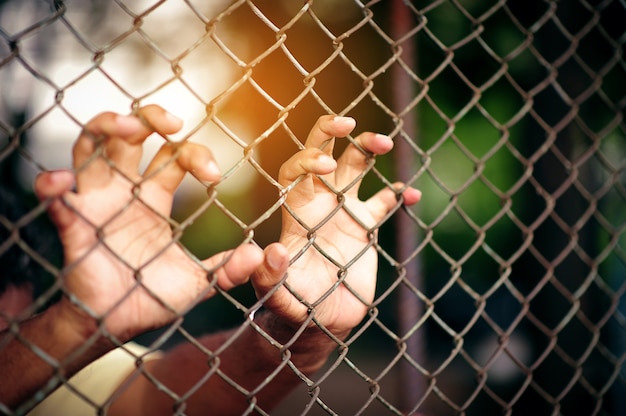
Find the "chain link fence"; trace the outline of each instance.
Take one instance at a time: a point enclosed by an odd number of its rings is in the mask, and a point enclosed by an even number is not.
[[[190,254],[199,258],[252,241],[263,247],[279,239],[283,187],[277,183],[278,168],[302,147],[310,128],[321,114],[351,115],[358,121],[357,130],[387,133],[395,142],[393,153],[377,157],[365,172],[361,191],[364,198],[400,180],[424,192],[419,206],[398,208],[377,228],[379,265],[376,295],[367,315],[340,351],[311,379],[303,377],[297,389],[270,414],[364,414],[483,415],[487,414],[626,415],[626,232],[626,128],[623,115],[626,103],[625,4],[619,0],[421,0],[197,1],[189,0],[0,1],[0,162],[5,206],[14,199],[25,206],[21,213],[0,215],[0,257],[24,262],[0,271],[9,282],[12,273],[27,275],[36,281],[34,311],[56,302],[62,293],[62,256],[46,218],[46,206],[32,197],[32,181],[38,173],[71,166],[71,145],[93,116],[105,110],[127,114],[146,104],[158,104],[185,120],[183,130],[170,139],[203,143],[212,149],[224,175],[217,188],[189,176],[177,194],[171,222]],[[141,335],[137,341],[151,349],[166,349],[181,342],[195,342],[204,333],[250,324],[244,317],[257,302],[253,289],[245,285],[200,303],[164,329]],[[52,389],[47,385],[14,410],[0,403],[4,413],[25,414]],[[239,385],[250,412],[266,413]],[[147,141],[148,156],[164,143],[161,136]],[[3,315],[17,335],[21,321]],[[105,412],[106,406],[93,402],[94,413]],[[207,366],[207,378],[221,375]],[[164,390],[163,379],[150,380]]]

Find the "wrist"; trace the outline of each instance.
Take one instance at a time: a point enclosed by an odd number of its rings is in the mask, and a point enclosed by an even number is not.
[[[72,311],[68,310],[65,304],[58,302],[39,314],[26,321],[21,322],[16,332],[18,338],[6,347],[15,360],[22,360],[29,371],[27,379],[38,385],[48,380],[57,372],[61,371],[66,377],[70,377],[87,364],[107,352],[111,347],[95,337],[96,333],[95,324],[91,324],[91,330],[83,327],[78,328]],[[25,390],[24,397],[28,396],[31,392]]]
[[[88,358],[102,355],[115,347],[112,341],[103,336],[96,319],[83,309],[76,305],[69,299],[64,297],[57,303],[51,306],[47,312],[51,314],[51,319],[54,333],[57,337],[54,339],[64,339],[66,344],[74,350],[86,346],[84,353],[79,355],[84,355]]]
[[[318,370],[326,361],[329,355],[342,343],[343,337],[338,337],[329,332],[322,329],[313,323],[304,322],[300,324],[287,321],[277,316],[270,312],[262,312],[257,314],[254,320],[256,324],[286,351],[288,350],[290,355],[290,360],[302,371],[308,375]]]

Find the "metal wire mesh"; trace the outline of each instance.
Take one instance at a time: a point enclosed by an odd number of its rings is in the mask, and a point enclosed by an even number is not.
[[[424,196],[419,208],[396,207],[375,229],[380,239],[370,241],[379,253],[378,289],[367,316],[322,370],[311,379],[292,366],[302,385],[271,414],[581,414],[614,415],[626,413],[626,305],[623,294],[626,289],[626,145],[623,113],[626,102],[626,62],[623,57],[625,8],[622,0],[527,1],[479,0],[370,1],[346,0],[200,2],[190,0],[0,1],[0,159],[3,183],[16,193],[41,172],[69,165],[71,143],[94,114],[107,110],[130,113],[153,102],[186,119],[182,133],[154,138],[154,146],[194,141],[207,144],[215,153],[224,174],[219,186],[188,178],[168,220],[178,240],[197,258],[251,241],[263,246],[277,239],[286,189],[277,182],[278,167],[302,146],[309,128],[320,114],[354,115],[359,129],[384,133],[395,139],[394,155],[374,157],[362,176],[365,197],[399,180],[422,190]],[[163,330],[138,339],[154,350],[183,341],[197,345],[200,334],[234,325],[255,325],[244,317],[261,305],[246,287],[219,295],[181,315]],[[31,311],[43,309],[61,295],[63,270],[55,251],[47,251],[28,238],[27,229],[45,217],[46,203],[34,203],[18,217],[0,216],[1,257],[20,250],[27,268],[41,268],[44,278]],[[208,377],[222,377],[236,388],[253,411],[266,415],[252,392],[235,383],[219,368],[219,354],[236,340],[235,336],[216,351],[206,351]],[[25,413],[59,383],[72,384],[63,375],[63,366],[24,339],[38,357],[59,370],[55,379],[15,410],[0,403],[2,413]],[[150,380],[178,402],[173,413],[184,414],[186,397],[170,392],[161,379]],[[309,245],[349,274],[351,264],[335,259],[311,238]],[[19,337],[19,321],[14,320],[9,331]],[[290,351],[285,349],[283,366],[289,366]],[[337,212],[308,231],[311,235]],[[340,201],[346,189],[333,189]],[[93,402],[96,414],[107,407]]]

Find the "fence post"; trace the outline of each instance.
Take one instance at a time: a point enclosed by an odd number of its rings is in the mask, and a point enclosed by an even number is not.
[[[392,70],[392,91],[393,109],[398,119],[393,121],[402,127],[397,131],[403,131],[407,138],[417,141],[417,114],[409,106],[415,95],[415,83],[400,65],[393,65]],[[417,370],[406,360],[402,360],[399,369],[399,397],[400,408],[404,411],[409,411],[417,404],[419,395],[425,391],[424,379],[417,374]],[[399,285],[397,312],[399,333],[401,337],[406,337],[419,318],[423,310],[419,300],[408,285]],[[395,220],[396,234],[396,259],[402,262],[409,258],[418,241],[418,231],[414,222],[407,215],[397,215]],[[409,144],[398,135],[394,144],[395,174],[401,181],[409,181],[416,166],[415,153]],[[411,12],[402,0],[393,0],[391,7],[390,33],[394,40],[398,40],[413,28],[414,22]],[[424,346],[423,331],[417,331],[406,339],[406,354],[418,362],[423,362]],[[420,258],[418,257],[405,264],[405,281],[422,292],[423,281]],[[400,58],[413,65],[417,65],[416,44],[415,40],[408,40],[401,45],[402,51]]]

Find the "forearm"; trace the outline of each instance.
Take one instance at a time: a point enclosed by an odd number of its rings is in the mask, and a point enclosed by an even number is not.
[[[325,334],[317,328],[310,328],[302,333],[286,352],[281,352],[281,346],[289,341],[296,329],[283,324],[270,314],[263,314],[254,321],[280,345],[273,345],[252,327],[245,328],[233,342],[228,341],[236,334],[235,330],[200,338],[203,348],[219,353],[211,357],[190,343],[183,344],[170,351],[161,359],[147,363],[146,368],[154,378],[181,398],[208,374],[212,373],[195,393],[185,400],[185,413],[192,415],[198,414],[241,415],[250,405],[249,401],[254,395],[254,402],[265,411],[271,410],[297,386],[300,378],[286,363],[287,358],[304,375],[310,375],[320,368],[337,345]],[[111,409],[111,414],[171,414],[175,400],[157,389],[146,377],[138,377],[125,391]],[[224,379],[229,378],[240,387],[234,387]],[[144,399],[138,401],[138,395]],[[278,367],[283,368],[276,373]]]
[[[11,408],[16,408],[31,397],[48,383],[51,378],[58,374],[68,378],[87,364],[106,352],[111,346],[107,347],[100,341],[81,351],[84,346],[87,332],[76,332],[68,322],[62,309],[57,303],[41,314],[19,324],[17,332],[7,329],[0,334],[0,372],[5,382],[0,383],[0,402]]]

